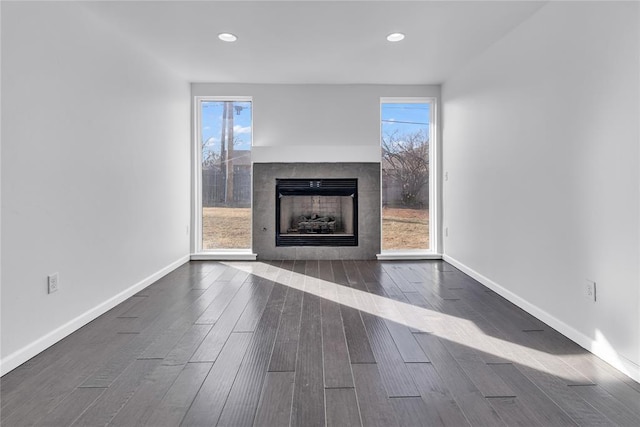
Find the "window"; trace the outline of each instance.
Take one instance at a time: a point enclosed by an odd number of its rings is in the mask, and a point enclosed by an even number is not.
[[[196,224],[199,233],[197,250],[251,249],[251,191],[252,103],[250,98],[237,97],[231,98],[212,98],[196,97],[197,156],[199,188]]]
[[[433,101],[422,98],[403,98],[390,100],[383,99],[381,105],[382,231],[382,251],[399,251],[428,250],[432,248],[432,236],[430,208],[432,197],[431,185],[432,163],[431,144],[433,140]]]

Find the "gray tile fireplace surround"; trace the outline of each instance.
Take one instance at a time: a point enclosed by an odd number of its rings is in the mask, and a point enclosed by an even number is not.
[[[375,259],[380,252],[381,224],[380,199],[380,163],[253,163],[253,251],[261,260],[298,259]],[[276,197],[275,190],[277,178],[323,179],[332,178],[356,178],[358,182],[358,246],[327,247],[321,246],[277,247],[275,241],[276,214],[275,209]]]

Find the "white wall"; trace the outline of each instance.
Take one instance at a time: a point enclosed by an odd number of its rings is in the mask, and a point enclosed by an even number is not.
[[[186,228],[190,222],[189,204],[190,108],[188,84],[165,71],[161,65],[86,11],[81,3],[59,3],[4,2],[2,6],[2,314],[1,352],[3,373],[18,365],[188,258],[189,242]],[[60,291],[47,295],[47,274],[60,273]]]
[[[440,97],[440,86],[384,85],[315,85],[207,84],[197,83],[192,85],[192,96],[253,96],[253,148],[252,161],[257,162],[336,162],[380,162],[380,97]]]
[[[520,305],[640,381],[640,273],[640,164],[638,119],[640,112],[638,3],[597,2],[551,2],[449,80],[443,85],[444,169],[450,177],[444,184],[444,224],[450,235],[444,240],[446,257]],[[589,302],[583,295],[586,278],[597,282],[597,303]]]

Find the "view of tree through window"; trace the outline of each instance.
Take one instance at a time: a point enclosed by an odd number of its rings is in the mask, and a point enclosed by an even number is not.
[[[252,110],[250,101],[201,101],[200,106],[200,127],[202,158],[202,250],[229,249],[251,249],[251,153],[252,131]]]
[[[430,248],[429,229],[429,156],[431,103],[397,103],[381,103],[382,189],[382,250],[424,250]]]

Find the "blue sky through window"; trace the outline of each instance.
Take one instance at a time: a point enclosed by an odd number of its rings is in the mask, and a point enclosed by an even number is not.
[[[205,158],[208,152],[220,153],[220,143],[223,120],[222,121],[224,101],[206,101],[201,103],[201,133],[203,145],[203,158]],[[250,150],[252,138],[252,107],[251,102],[233,102],[233,124],[235,145],[234,150]]]
[[[395,130],[400,134],[410,134],[419,131],[423,131],[428,135],[429,130],[430,110],[430,103],[382,103],[381,112],[381,117],[382,135],[392,134]]]

